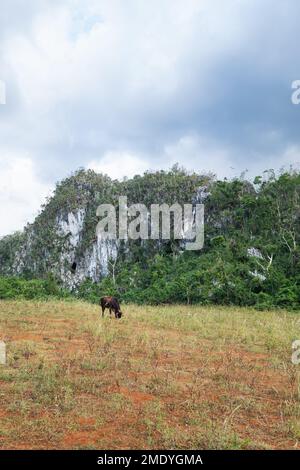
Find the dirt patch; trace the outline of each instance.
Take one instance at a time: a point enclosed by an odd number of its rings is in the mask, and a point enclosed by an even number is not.
[[[145,393],[128,389],[129,388],[124,387],[120,386],[122,387],[115,387],[114,391],[120,393],[131,400],[134,404],[138,405],[145,402],[153,400],[154,398],[152,395]]]
[[[9,415],[7,411],[3,409],[0,409],[0,418],[1,418],[5,417]]]
[[[44,339],[42,335],[29,332],[25,332],[23,333],[15,334],[15,333],[7,338],[7,341],[15,342],[20,341],[25,341],[40,342],[44,341]]]
[[[79,417],[77,421],[79,425],[86,426],[94,426],[96,421],[95,418],[91,417]]]

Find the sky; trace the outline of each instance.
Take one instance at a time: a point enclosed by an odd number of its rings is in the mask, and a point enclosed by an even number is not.
[[[249,179],[267,169],[279,170],[293,165],[300,167],[300,106],[292,103],[292,82],[300,79],[300,27],[300,2],[295,0],[138,0],[1,0],[0,17],[0,79],[5,86],[5,104],[0,104],[0,236],[22,229],[27,222],[33,221],[41,205],[54,188],[55,183],[81,167],[90,168],[116,178],[130,177],[148,170],[167,169],[177,162],[189,170],[215,173],[219,178],[239,176],[244,170]]]

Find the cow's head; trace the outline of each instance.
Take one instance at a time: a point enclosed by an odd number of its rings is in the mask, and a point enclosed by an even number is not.
[[[115,317],[120,319],[122,317],[123,313],[119,310],[120,311],[116,312]]]

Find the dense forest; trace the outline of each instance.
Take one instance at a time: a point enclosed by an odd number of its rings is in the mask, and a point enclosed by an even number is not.
[[[57,185],[52,197],[47,200],[33,224],[29,224],[23,231],[0,239],[0,298],[43,298],[50,295],[66,297],[74,296],[97,302],[102,294],[115,294],[125,302],[148,303],[191,303],[253,306],[259,308],[281,307],[295,309],[300,308],[300,173],[295,171],[283,172],[279,175],[270,170],[250,181],[244,177],[228,180],[218,180],[212,175],[191,174],[176,166],[169,171],[147,172],[143,175],[121,181],[111,179],[107,176],[81,169]],[[148,207],[152,204],[203,203],[205,207],[205,240],[203,249],[199,251],[186,251],[181,240],[130,240],[111,245],[105,255],[97,249],[96,230],[97,221],[96,210],[100,203],[111,203],[117,205],[119,195],[127,195],[129,204],[143,203]],[[74,219],[78,225],[70,228],[70,214],[81,214],[80,218]]]

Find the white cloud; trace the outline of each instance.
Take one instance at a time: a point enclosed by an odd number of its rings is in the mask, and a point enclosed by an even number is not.
[[[183,165],[186,169],[207,173],[209,172],[215,174],[220,178],[231,175],[233,168],[233,163],[231,159],[230,152],[226,148],[222,148],[202,137],[190,135],[187,135],[180,138],[179,140],[172,144],[167,145],[164,150],[164,157],[170,162],[168,167],[178,162]]]
[[[95,171],[101,173],[106,174],[112,178],[117,179],[121,179],[126,176],[128,177],[132,177],[138,174],[142,174],[149,169],[149,163],[145,161],[139,156],[125,152],[113,151],[109,151],[102,158],[98,160],[94,160],[88,163],[87,168],[93,169]]]
[[[284,156],[280,155],[278,163],[282,163],[282,166],[286,169],[288,169],[291,164],[293,168],[300,170],[300,146],[298,145],[291,145],[290,147],[289,145],[283,155]]]
[[[81,166],[87,166],[115,177],[131,176],[149,169],[169,168],[175,161],[190,169],[216,172],[218,177],[238,175],[245,168],[254,173],[297,160],[299,141],[297,121],[300,115],[290,102],[290,84],[300,69],[297,51],[299,4],[296,0],[275,3],[271,0],[227,0],[225,9],[223,0],[155,0],[151,1],[127,0],[27,0],[2,0],[0,22],[0,78],[6,82],[7,104],[0,108],[0,142],[12,159],[0,150],[2,165],[1,182],[5,182],[5,175],[18,174],[16,160],[25,169],[32,184],[27,186],[28,199],[38,201],[32,206],[16,202],[13,190],[8,192],[11,202],[6,201],[19,224],[7,219],[7,231],[20,228],[38,207],[45,189],[52,183]],[[42,179],[36,179],[36,169]]]
[[[185,135],[177,140],[164,146],[160,153],[156,155],[155,161],[149,154],[118,151],[109,151],[101,158],[93,160],[88,163],[87,167],[97,172],[107,174],[113,178],[121,179],[125,176],[132,177],[137,174],[142,174],[148,170],[158,170],[162,169],[167,170],[171,168],[174,164],[178,163],[190,171],[196,171],[204,173],[214,173],[220,178],[230,175],[233,176],[234,167],[230,157],[230,152],[223,148],[219,148],[216,144],[196,135]]]
[[[204,103],[215,98],[207,93],[208,85],[215,81],[215,95],[219,77],[212,78],[211,73],[219,57],[240,48],[243,42],[244,32],[240,22],[244,12],[236,2],[231,0],[221,15],[215,14],[222,5],[221,0],[210,2],[172,0],[172,2],[160,2],[112,1],[96,2],[92,0],[85,2],[71,0],[59,5],[56,1],[53,6],[40,11],[33,17],[30,33],[19,32],[6,37],[3,46],[4,62],[16,81],[22,103],[20,120],[31,129],[36,126],[42,129],[38,136],[29,130],[28,134],[43,145],[47,144],[49,131],[52,139],[61,140],[64,134],[74,134],[78,140],[85,141],[90,130],[94,128],[99,129],[108,138],[112,127],[122,134],[134,127],[143,127],[145,121],[154,119],[158,122],[177,105],[184,106],[183,99],[189,100],[189,94],[194,90]],[[77,19],[81,14],[82,18],[81,25]],[[235,5],[235,16],[231,12]]]
[[[2,236],[22,228],[27,222],[32,221],[37,214],[40,207],[41,203],[50,192],[50,187],[40,182],[37,177],[32,160],[28,157],[22,157],[7,155],[4,157],[0,157],[1,172],[0,175],[0,236]]]

